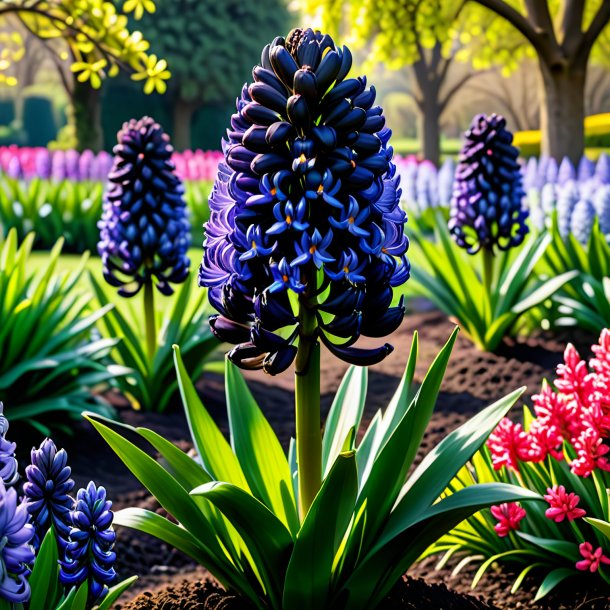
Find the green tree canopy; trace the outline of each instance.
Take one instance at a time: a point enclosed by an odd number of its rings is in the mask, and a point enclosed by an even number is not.
[[[286,35],[290,27],[289,16],[284,0],[257,0],[253,3],[237,0],[156,0],[156,12],[152,15],[145,15],[139,26],[149,40],[154,40],[155,48],[168,61],[172,71],[171,89],[175,96],[174,142],[178,148],[188,147],[190,124],[193,113],[202,105],[224,103],[236,97],[245,81],[251,78],[251,69],[255,64],[263,46],[279,35]]]

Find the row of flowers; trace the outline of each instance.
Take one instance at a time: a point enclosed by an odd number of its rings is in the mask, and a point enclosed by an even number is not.
[[[105,181],[113,163],[113,158],[110,153],[103,151],[95,153],[90,150],[79,152],[75,150],[52,150],[42,147],[20,147],[12,145],[10,146],[0,146],[0,171],[10,178],[27,180],[38,179],[60,182],[64,180],[77,181]],[[177,173],[183,181],[213,181],[223,154],[219,151],[203,151],[198,149],[172,153],[172,157]]]

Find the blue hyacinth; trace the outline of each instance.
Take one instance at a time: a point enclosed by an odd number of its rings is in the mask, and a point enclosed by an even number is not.
[[[138,121],[133,120],[124,124],[118,135],[114,164],[108,178],[109,186],[105,196],[103,216],[99,224],[100,232],[99,253],[102,259],[104,277],[109,284],[118,288],[121,296],[133,296],[147,283],[154,282],[161,293],[168,295],[173,293],[172,284],[184,282],[188,275],[190,262],[187,255],[190,240],[187,210],[183,195],[184,189],[171,159],[173,149],[159,124],[146,117]]]
[[[506,250],[521,243],[528,231],[526,223],[528,212],[523,203],[524,194],[520,167],[517,162],[518,149],[511,145],[513,136],[506,128],[505,118],[494,114],[490,116],[476,115],[466,135],[455,177],[454,190],[450,212],[449,229],[457,244],[472,254],[482,249],[493,253],[495,249]]]
[[[577,172],[577,178],[579,182],[584,182],[588,180],[594,176],[596,164],[589,158],[585,155],[583,155],[580,160],[578,165]]]
[[[375,88],[367,88],[366,77],[346,78],[352,63],[350,50],[336,46],[331,38],[313,30],[293,30],[286,39],[279,37],[264,49],[260,66],[253,68],[253,82],[243,88],[223,146],[225,161],[221,163],[210,200],[211,217],[207,225],[199,283],[208,288],[208,298],[220,315],[211,319],[212,330],[222,339],[239,345],[230,352],[229,359],[245,368],[262,368],[273,375],[287,368],[296,356],[299,337],[306,336],[308,341],[321,339],[333,354],[347,361],[364,365],[382,360],[392,349],[388,344],[368,351],[352,347],[360,335],[382,337],[396,329],[404,316],[404,304],[393,305],[393,288],[407,281],[410,269],[406,256],[408,243],[403,230],[407,215],[398,206],[401,193],[382,108],[375,105]],[[298,298],[298,309],[293,309],[294,298]]]
[[[64,449],[58,450],[54,442],[48,438],[43,441],[38,449],[33,448],[31,452],[31,464],[27,466],[25,472],[27,480],[24,485],[23,490],[27,503],[27,508],[35,528],[34,545],[38,547],[49,528],[53,525],[60,547],[67,538],[70,528],[70,512],[75,502],[69,495],[74,487],[74,482],[71,477],[71,470],[67,463],[67,454]]]
[[[0,597],[13,604],[20,604],[28,601],[30,597],[30,587],[28,581],[31,565],[36,557],[30,542],[34,534],[34,528],[29,522],[29,515],[25,502],[18,502],[17,491],[13,488],[6,488],[2,480],[0,482]]]
[[[448,157],[441,166],[438,172],[437,179],[439,204],[443,207],[449,207],[453,192],[453,186],[455,174],[455,163],[451,157]]]
[[[108,587],[116,578],[114,567],[116,556],[114,549],[116,535],[112,526],[113,516],[111,509],[112,503],[106,499],[106,490],[90,482],[87,487],[79,490],[74,508],[70,513],[71,524],[65,546],[65,556],[60,561],[60,580],[68,590],[88,581],[89,599],[91,603],[99,602],[107,593]]]
[[[596,164],[594,175],[597,180],[602,184],[610,184],[610,157],[603,151],[600,155]]]

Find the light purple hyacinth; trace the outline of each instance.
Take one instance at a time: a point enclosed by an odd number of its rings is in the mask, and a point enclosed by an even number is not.
[[[610,184],[610,157],[604,152],[602,152],[596,164],[595,171],[595,177],[603,184]]]
[[[0,547],[0,597],[13,604],[20,604],[28,601],[31,594],[28,578],[31,570],[29,566],[34,562],[35,555],[30,542],[34,534],[34,528],[29,522],[29,515],[25,502],[18,502],[17,491],[13,488],[7,488],[0,480],[0,539],[2,543]]]
[[[70,149],[65,152],[65,168],[66,178],[71,181],[78,181],[80,178],[79,172],[79,168],[80,154],[75,149]]]
[[[572,163],[568,157],[564,157],[561,162],[558,169],[556,183],[561,186],[571,180],[576,180],[576,171]]]
[[[577,177],[579,182],[583,182],[588,180],[594,176],[595,170],[595,163],[589,158],[585,155],[583,155],[580,160],[578,166],[577,173]]]
[[[557,219],[559,232],[562,237],[567,237],[571,229],[571,224],[572,214],[576,205],[580,198],[577,184],[573,181],[570,181],[558,190],[557,202],[556,206],[557,210]]]
[[[87,180],[92,180],[93,176],[94,164],[96,157],[94,153],[91,150],[87,149],[80,154],[78,165],[78,173],[80,181]]]
[[[557,186],[552,183],[546,183],[542,188],[540,192],[540,202],[541,208],[546,215],[550,215],[556,207],[557,199]]]
[[[18,468],[18,464],[15,455],[16,444],[7,440],[6,435],[9,427],[9,423],[3,413],[3,403],[0,401],[0,478],[6,487],[15,485],[19,479]]]
[[[24,177],[23,168],[19,158],[15,154],[9,161],[6,170],[6,175],[10,178],[17,179],[21,179]]]
[[[545,182],[555,183],[557,182],[558,172],[558,164],[556,159],[550,156],[546,165],[545,172]]]
[[[538,189],[538,161],[536,157],[533,156],[529,158],[524,166],[522,166],[523,180],[524,189],[527,193],[532,189]]]
[[[114,160],[112,156],[105,151],[102,151],[97,154],[96,159],[96,174],[91,176],[91,180],[106,181],[111,170],[113,165]]]
[[[588,199],[580,199],[576,204],[573,211],[570,223],[571,232],[580,243],[585,244],[588,242],[595,219],[596,213],[594,206]]]
[[[51,156],[47,148],[41,148],[36,151],[35,156],[35,160],[34,165],[35,167],[36,177],[43,179],[48,179],[51,174]]]
[[[66,178],[66,168],[65,155],[64,151],[60,150],[53,151],[51,162],[51,177],[54,181],[59,182]]]
[[[439,205],[445,207],[449,207],[453,191],[453,185],[455,174],[455,163],[451,157],[448,157],[443,163],[437,174],[438,195]]]
[[[599,220],[599,226],[602,233],[606,235],[610,234],[610,185],[601,185],[596,191],[593,196],[593,204]]]

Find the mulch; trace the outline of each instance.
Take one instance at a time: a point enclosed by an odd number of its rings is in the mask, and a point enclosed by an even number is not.
[[[449,432],[486,406],[519,387],[526,386],[523,402],[531,404],[531,396],[539,391],[542,380],[553,378],[556,365],[561,362],[566,341],[572,341],[584,357],[589,355],[589,347],[598,338],[573,329],[569,334],[553,335],[544,334],[524,340],[505,342],[498,354],[481,353],[459,334],[422,448],[424,454]],[[536,581],[529,578],[515,595],[510,595],[511,577],[503,572],[484,577],[474,592],[479,599],[473,598],[470,586],[473,572],[452,576],[450,569],[434,570],[433,562],[429,560],[410,569],[410,578],[398,584],[384,608],[448,610],[530,608],[537,610],[599,610],[610,607],[608,595],[589,587],[586,580],[562,589],[540,603],[533,603]],[[153,538],[121,527],[117,543],[118,571],[123,578],[136,573],[140,578],[116,607],[126,610],[163,609],[243,610],[243,602],[220,592],[213,582],[205,582],[210,575],[182,554]],[[370,369],[367,404],[364,419],[366,425],[378,408],[387,405],[404,370],[413,333],[419,331],[419,360],[415,377],[419,381],[455,326],[438,312],[408,314],[400,329],[389,340],[396,349],[384,362]],[[116,509],[133,505],[163,512],[87,422],[77,424],[75,436],[61,440],[69,453],[74,476],[79,486],[92,479],[106,487]],[[293,405],[293,381],[290,372],[273,378],[256,371],[245,375],[254,395],[285,448],[294,434]],[[120,398],[113,396],[121,417],[127,424],[150,427],[185,450],[191,449],[187,424],[179,404],[165,414],[144,413],[131,410]],[[223,431],[228,434],[222,375],[205,374],[197,386],[208,409]],[[323,417],[327,412],[347,365],[323,352],[321,377]],[[21,451],[39,441],[29,431],[27,438],[15,438]],[[365,340],[363,346],[376,346],[379,340]],[[511,416],[519,419],[519,408]]]

